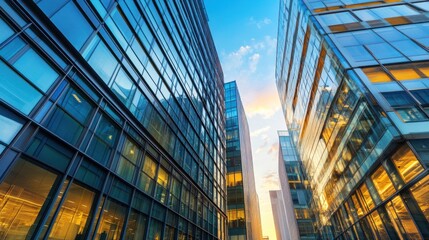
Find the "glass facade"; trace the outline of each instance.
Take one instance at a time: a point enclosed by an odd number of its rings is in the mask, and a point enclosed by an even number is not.
[[[281,190],[277,197],[283,199],[278,203],[277,210],[284,213],[275,213],[279,217],[285,217],[285,220],[277,219],[276,230],[279,234],[278,239],[317,239],[317,235],[315,229],[315,223],[313,214],[311,210],[311,192],[307,176],[303,168],[302,163],[293,141],[288,131],[278,131],[279,139],[279,174]],[[271,196],[273,206],[273,200],[273,196]],[[281,225],[286,223],[286,227]],[[287,228],[285,232],[282,228]]]
[[[203,1],[112,1],[36,0],[32,1],[0,1],[0,232],[0,239],[215,239],[226,239],[226,150],[223,75],[208,25]]]
[[[429,92],[428,77],[429,46],[427,41],[429,36],[429,11],[427,1],[411,0],[378,1],[360,0],[353,1],[303,0],[295,1],[281,0],[280,4],[276,70],[276,82],[287,125],[298,151],[312,191],[311,207],[315,215],[319,237],[326,239],[336,238],[341,239],[429,239],[429,226],[423,197],[429,189],[423,187],[428,172],[429,121],[427,96]]]
[[[262,239],[262,234],[258,196],[256,190],[253,167],[253,160],[252,155],[249,129],[246,115],[241,100],[236,81],[225,83],[225,94],[226,136],[226,146],[227,172],[226,176],[227,194],[228,234],[228,240]]]

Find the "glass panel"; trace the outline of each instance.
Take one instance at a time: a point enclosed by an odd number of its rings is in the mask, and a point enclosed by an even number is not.
[[[125,237],[126,240],[138,240],[145,239],[146,230],[147,218],[146,216],[134,210],[132,210],[129,218],[126,230]]]
[[[111,88],[118,98],[125,104],[130,101],[131,97],[131,95],[135,87],[132,81],[131,80],[126,74],[123,69],[120,69],[118,75],[117,75],[113,84]]]
[[[35,165],[20,159],[15,165],[0,185],[0,239],[25,239],[30,229],[35,226],[37,217],[42,207],[49,199],[49,194],[57,176],[54,174]]]
[[[427,176],[421,180],[414,185],[410,190],[412,194],[419,206],[428,222],[429,222],[429,176]]]
[[[89,58],[88,62],[92,67],[99,75],[104,82],[108,83],[110,79],[113,74],[115,69],[118,64],[118,63],[114,56],[113,55],[102,41],[99,41],[99,42],[91,56]]]
[[[1,18],[0,21],[0,43],[1,43],[7,39],[14,34],[14,32]]]
[[[103,116],[100,121],[87,151],[87,153],[102,164],[107,165],[108,161],[110,160],[110,156],[119,134],[119,131],[107,118]]]
[[[57,106],[51,117],[47,119],[47,127],[54,132],[59,136],[65,140],[72,144],[76,144],[83,131],[84,127],[91,116],[91,112],[93,108],[86,98],[85,98],[73,89],[71,87],[63,96],[59,102],[60,107]]]
[[[381,166],[372,174],[371,178],[373,181],[374,185],[382,200],[383,200],[390,196],[396,191],[388,175],[382,166]]]
[[[338,13],[322,15],[320,16],[323,22],[328,26],[342,24],[352,23],[358,21],[348,12],[342,12]]]
[[[42,94],[39,92],[17,74],[13,71],[0,60],[0,72],[2,73],[0,76],[0,98],[26,114],[29,114],[30,112],[42,97]]]
[[[150,156],[146,155],[145,158],[143,168],[140,174],[138,185],[142,190],[149,194],[152,194],[154,188],[155,182],[155,177],[157,166],[157,164]]]
[[[392,66],[387,66],[388,69],[393,76],[398,80],[411,80],[418,79],[422,78],[420,76],[412,66],[413,65],[390,65]]]
[[[374,83],[383,82],[390,82],[391,80],[391,78],[385,72],[381,67],[372,67],[370,68],[366,68],[362,69],[363,71],[371,82],[376,82]]]
[[[76,49],[80,50],[80,49],[93,31],[93,29],[73,2],[72,0],[67,4],[51,18],[52,21],[73,45]]]
[[[149,230],[149,238],[147,239],[159,240],[161,239],[162,229],[162,224],[160,222],[153,219],[151,219],[151,222]]]
[[[426,89],[422,90],[417,90],[411,91],[411,92],[418,100],[421,104],[429,104],[429,89]]]
[[[401,55],[397,50],[387,43],[378,43],[374,44],[368,44],[367,47],[373,54],[376,58],[381,60],[384,59],[388,59],[393,58],[402,57],[402,53]]]
[[[395,109],[397,113],[404,122],[419,121],[424,120],[428,119],[427,118],[420,110],[415,107],[409,107],[407,108],[399,108]]]
[[[392,107],[407,106],[413,105],[414,103],[411,97],[404,91],[398,91],[396,92],[385,92],[381,94],[384,96],[384,97]]]
[[[396,167],[399,173],[402,177],[406,183],[407,183],[424,170],[424,169],[412,151],[408,146],[404,145],[392,156],[392,161]]]
[[[107,202],[101,218],[99,227],[96,235],[96,239],[111,240],[116,239],[120,239],[121,232],[123,227],[125,217],[126,209],[125,207],[109,199]]]
[[[373,220],[374,220],[374,224],[377,230],[380,235],[381,239],[389,239],[388,235],[383,225],[383,223],[380,216],[377,211],[376,209],[371,215]]]
[[[405,207],[403,202],[399,195],[392,200],[392,201],[387,204],[386,205],[386,209],[387,209],[392,222],[394,222],[394,226],[397,232],[401,233],[411,239],[421,239],[418,231],[410,215]]]
[[[10,114],[9,114],[1,108],[0,109],[0,142],[2,142],[8,144],[10,143],[19,131],[23,125],[23,124],[18,122],[15,120],[11,119],[11,118]]]
[[[32,49],[29,49],[26,53],[19,58],[13,65],[27,78],[32,82],[44,92],[46,92],[58,77],[60,75],[55,71],[54,71],[52,67]]]
[[[72,240],[77,239],[83,239],[86,229],[88,217],[89,216],[92,205],[94,199],[95,193],[86,189],[85,188],[73,183],[68,190],[67,195],[65,199],[52,229],[49,239],[68,239]]]

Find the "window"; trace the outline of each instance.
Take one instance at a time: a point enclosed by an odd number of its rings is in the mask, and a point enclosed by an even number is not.
[[[370,81],[374,83],[379,83],[388,82],[392,81],[392,80],[388,74],[380,67],[369,67],[371,68],[366,68],[362,69],[365,74]]]
[[[420,235],[415,224],[414,223],[402,200],[400,196],[397,196],[385,206],[391,220],[396,231],[408,239],[420,239]]]
[[[76,145],[79,139],[83,132],[84,128],[88,123],[90,118],[93,107],[87,99],[81,94],[73,88],[69,88],[63,95],[58,102],[58,104],[50,117],[46,120],[45,124],[47,128],[51,130],[59,136],[71,144]]]
[[[0,76],[0,98],[19,110],[25,114],[29,114],[41,98],[42,94],[34,88],[16,73],[0,60],[0,72],[2,73]]]
[[[429,53],[428,52],[424,50],[419,46],[415,43],[413,42],[409,39],[404,39],[406,40],[396,41],[391,41],[390,43],[403,54],[408,57],[411,58],[423,55],[427,55]],[[417,60],[421,60],[419,59],[414,59]]]
[[[324,23],[328,26],[342,24],[352,23],[358,21],[348,12],[339,12],[341,13],[328,14],[324,15],[320,15],[321,18]]]
[[[240,172],[228,172],[226,177],[227,179],[227,187],[231,187],[240,186],[242,185],[242,173]]]
[[[426,120],[427,118],[420,110],[415,107],[415,104],[411,97],[405,92],[403,91],[400,91],[396,92],[388,92],[382,93],[382,94],[393,108],[395,109],[395,111],[398,115],[404,122],[417,121]]]
[[[402,56],[399,52],[386,42],[382,43],[368,44],[367,47],[372,53],[376,58],[381,60],[386,59],[402,57]]]
[[[414,198],[418,204],[425,217],[428,222],[429,220],[429,176],[427,176],[421,180],[414,185],[410,190]]]
[[[410,92],[415,96],[422,106],[427,114],[429,114],[429,89],[426,89],[422,90],[415,90]]]
[[[167,171],[160,167],[158,171],[157,180],[157,186],[155,196],[156,200],[157,199],[162,203],[164,203],[166,201],[167,191],[169,180],[169,175],[167,172]]]
[[[120,239],[121,234],[124,223],[126,211],[126,208],[122,205],[113,201],[110,199],[108,199],[102,215],[96,235],[96,239]]]
[[[58,77],[58,73],[54,71],[52,67],[48,65],[48,63],[37,54],[33,49],[29,49],[12,65],[18,70],[28,79],[38,87],[44,92],[46,92]]]
[[[52,21],[56,26],[65,36],[72,44],[77,50],[80,50],[85,42],[89,37],[93,31],[92,27],[90,25],[76,6],[73,1],[70,1],[51,17]]]
[[[146,231],[147,220],[147,216],[133,209],[130,214],[127,226],[125,235],[125,239],[130,240],[136,240],[145,239]]]
[[[380,166],[371,176],[371,178],[377,191],[378,192],[381,199],[382,200],[384,200],[390,196],[396,191],[388,175],[382,166]]]
[[[412,151],[408,146],[404,145],[392,156],[392,161],[396,167],[399,173],[405,182],[407,183],[424,170],[424,169]]]
[[[383,225],[383,222],[377,210],[375,210],[371,215],[372,219],[374,220],[374,224],[377,230],[380,235],[381,239],[389,239],[388,235]]]
[[[87,228],[87,223],[95,195],[95,193],[89,190],[74,183],[73,182],[68,191],[65,199],[56,219],[51,232],[49,238],[58,239],[82,239],[85,235]]]
[[[130,182],[132,181],[138,163],[137,161],[140,155],[140,151],[139,148],[136,143],[129,138],[128,137],[125,141],[121,154],[118,165],[117,169],[117,173],[125,179]]]
[[[96,160],[106,166],[109,162],[111,154],[118,138],[119,131],[115,125],[109,120],[104,116],[102,116],[95,131],[95,133],[90,143],[88,148],[87,153]]]
[[[154,181],[156,173],[157,165],[157,163],[148,155],[146,155],[144,161],[142,170],[140,173],[139,181],[138,183],[138,187],[150,195],[152,194],[154,187],[155,181]]]
[[[152,219],[151,220],[151,221],[149,229],[149,235],[148,239],[159,240],[161,240],[162,230],[162,223],[156,220]]]
[[[97,45],[88,59],[88,62],[101,78],[105,83],[108,83],[115,70],[115,69],[118,64],[118,62],[110,51],[104,43],[97,37],[93,41],[92,45]],[[91,49],[87,49],[86,51],[91,51]],[[86,56],[85,52],[83,55]]]
[[[32,226],[36,224],[36,220],[41,210],[50,199],[49,195],[57,177],[56,175],[20,158],[13,167],[0,185],[0,216],[0,232],[3,239],[19,239],[26,238]]]
[[[6,40],[14,34],[14,32],[0,17],[0,44]]]
[[[128,104],[132,98],[132,95],[134,91],[135,87],[135,86],[131,80],[122,68],[121,68],[118,73],[111,87],[112,90],[115,94],[124,104],[128,106]]]
[[[10,144],[10,143],[15,137],[22,127],[23,125],[22,121],[21,121],[13,115],[8,111],[0,107],[0,152],[1,154],[6,145]]]

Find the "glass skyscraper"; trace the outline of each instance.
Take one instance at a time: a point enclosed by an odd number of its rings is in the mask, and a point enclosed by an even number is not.
[[[228,239],[233,240],[243,240],[262,239],[262,234],[258,196],[256,191],[253,167],[253,163],[250,138],[248,123],[236,82],[232,81],[225,84],[225,104],[226,126],[226,154],[227,172],[226,176],[227,194]]]
[[[207,22],[207,17],[202,0],[188,1],[115,1],[103,0],[81,1],[62,0],[6,1],[0,2],[0,239],[226,239],[225,135],[223,75]]]
[[[273,209],[273,213],[276,227],[276,232],[279,240],[294,239],[317,239],[317,235],[315,231],[313,214],[310,208],[311,204],[311,193],[306,175],[302,167],[302,163],[293,141],[288,131],[278,131],[279,139],[279,158],[278,162],[280,185],[281,189],[280,193],[270,193],[272,206],[277,201],[277,206]],[[275,214],[274,211],[279,211]]]
[[[429,2],[390,0],[381,1],[365,0],[297,0],[281,0],[280,5],[276,70],[276,81],[287,125],[300,156],[312,190],[312,204],[320,237],[326,239],[429,239],[429,86]]]

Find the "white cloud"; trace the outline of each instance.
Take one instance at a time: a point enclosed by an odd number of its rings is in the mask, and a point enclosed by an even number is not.
[[[252,25],[256,26],[259,30],[260,29],[266,25],[272,24],[270,23],[272,22],[270,18],[267,18],[267,17],[263,19],[257,20],[252,17],[249,20],[249,24]]]
[[[258,63],[259,63],[260,55],[261,54],[256,53],[254,54],[253,55],[249,57],[249,69],[251,73],[252,71],[252,73],[256,71]]]

